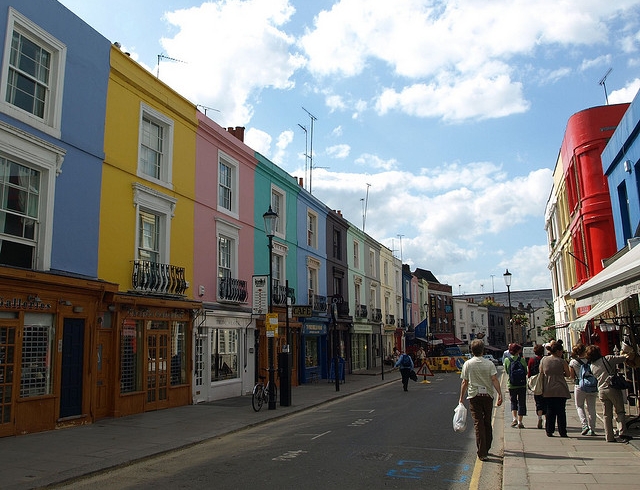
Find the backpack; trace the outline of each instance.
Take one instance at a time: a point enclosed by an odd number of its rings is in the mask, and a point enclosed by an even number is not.
[[[411,366],[411,359],[407,354],[403,354],[403,357],[401,362],[401,366],[406,368],[410,368]]]
[[[509,381],[512,386],[517,387],[522,386],[526,386],[526,371],[521,361],[521,355],[516,358],[510,357],[509,376]]]
[[[589,362],[583,363],[579,361],[581,363],[579,375],[579,380],[578,384],[581,391],[588,393],[593,393],[598,391],[598,382],[596,377],[592,373]]]

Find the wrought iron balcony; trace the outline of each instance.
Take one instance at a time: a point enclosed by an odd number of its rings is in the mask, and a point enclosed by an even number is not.
[[[395,323],[395,319],[394,315],[387,314],[385,323],[389,325],[394,325]]]
[[[404,329],[406,328],[405,321],[402,319],[398,319],[398,328]]]
[[[346,317],[350,315],[349,306],[348,302],[341,302],[343,303],[338,303],[337,307],[338,309],[338,316],[342,317]]]
[[[295,290],[279,284],[277,280],[273,280],[272,285],[272,304],[280,306],[287,306],[287,297],[291,298],[292,304],[295,304]]]
[[[185,276],[185,268],[173,265],[141,260],[133,260],[132,283],[132,287],[136,291],[149,293],[180,296],[184,294],[188,286]]]
[[[308,304],[312,306],[312,311],[322,313],[327,313],[327,297],[310,293],[308,299]]]
[[[367,318],[367,306],[365,305],[356,305],[356,309],[355,316],[357,318]]]
[[[238,303],[246,303],[248,295],[247,286],[247,282],[243,280],[221,277],[223,278],[219,278],[218,297],[220,301]]]
[[[382,310],[378,308],[372,308],[371,313],[371,321],[376,322],[381,322],[382,320]]]

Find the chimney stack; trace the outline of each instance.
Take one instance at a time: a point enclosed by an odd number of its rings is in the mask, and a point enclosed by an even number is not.
[[[244,137],[245,127],[241,127],[239,126],[234,128],[232,127],[227,128],[227,131],[241,141],[244,142]]]

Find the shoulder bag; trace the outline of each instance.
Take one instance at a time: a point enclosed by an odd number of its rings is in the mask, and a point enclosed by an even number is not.
[[[613,375],[611,372],[611,368],[608,362],[604,356],[603,361],[605,365],[606,370],[609,375],[607,378],[607,382],[609,387],[614,389],[621,390],[625,390],[630,388],[630,384],[622,374],[618,372],[614,369]]]

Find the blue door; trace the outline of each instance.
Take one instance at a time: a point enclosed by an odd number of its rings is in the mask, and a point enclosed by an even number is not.
[[[76,416],[82,414],[83,370],[84,344],[84,333],[85,323],[84,319],[74,319],[66,318],[64,321],[63,332],[62,355],[62,369],[60,401],[60,418]]]

